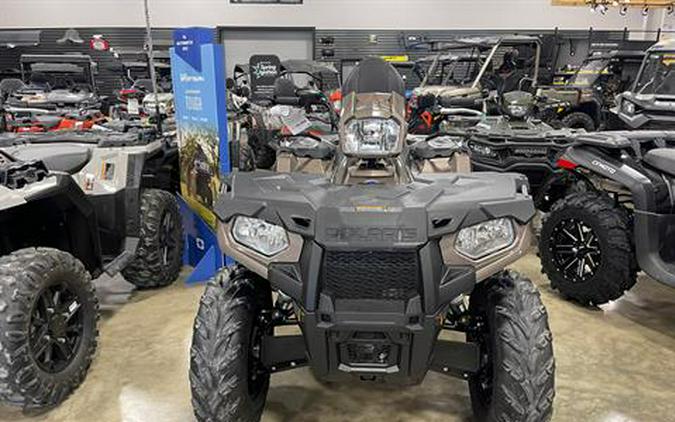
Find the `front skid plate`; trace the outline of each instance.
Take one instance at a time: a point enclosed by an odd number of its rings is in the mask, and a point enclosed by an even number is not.
[[[428,369],[442,374],[465,379],[472,373],[478,372],[479,366],[479,349],[477,344],[453,341],[439,340],[434,344],[432,359]],[[292,336],[269,336],[264,338],[262,347],[263,353],[263,364],[271,373],[275,373],[295,369],[309,365],[310,361],[308,356],[305,339],[301,334]],[[393,375],[400,370],[398,364],[384,367],[356,367],[343,364],[338,364],[338,370],[352,376],[352,378],[370,381],[377,379],[382,379],[383,375]]]

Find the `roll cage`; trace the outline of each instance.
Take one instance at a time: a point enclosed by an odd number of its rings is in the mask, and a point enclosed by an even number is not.
[[[533,46],[535,50],[533,68],[533,74],[529,79],[533,80],[533,87],[537,85],[539,74],[541,51],[541,40],[537,37],[530,36],[512,35],[513,36],[474,38],[465,38],[454,40],[449,42],[431,41],[424,42],[429,45],[430,51],[437,52],[436,58],[426,75],[433,75],[439,63],[443,63],[443,58],[451,58],[448,53],[454,51],[465,52],[462,54],[458,54],[456,60],[464,59],[469,61],[473,58],[480,66],[480,69],[474,78],[470,86],[472,88],[478,88],[482,79],[489,71],[498,55],[499,51],[506,47],[516,48],[520,46]],[[424,80],[421,86],[425,86],[426,82]]]

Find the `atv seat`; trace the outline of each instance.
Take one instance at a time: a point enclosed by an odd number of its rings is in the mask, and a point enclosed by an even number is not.
[[[654,149],[646,153],[644,157],[644,161],[651,166],[672,176],[675,176],[675,149],[663,148],[657,148],[659,149]]]
[[[49,171],[64,172],[68,174],[74,174],[78,172],[89,162],[91,155],[90,149],[86,147],[80,146],[62,145],[62,146],[51,144],[46,145],[31,145],[26,148],[20,150],[12,155],[19,159],[27,161],[32,160],[42,161]]]

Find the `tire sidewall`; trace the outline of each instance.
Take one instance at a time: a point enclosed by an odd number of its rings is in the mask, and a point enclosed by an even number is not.
[[[591,116],[584,112],[575,112],[568,115],[562,119],[562,123],[564,127],[571,128],[575,128],[584,129],[587,131],[592,132],[598,130],[595,122]]]
[[[162,287],[171,284],[178,278],[182,265],[184,239],[183,234],[182,220],[176,199],[173,194],[163,190],[147,189],[142,193],[140,214],[141,234],[139,244],[136,251],[136,257],[122,272],[125,278],[130,282],[140,288]],[[164,218],[168,213],[173,220],[174,228],[170,235],[174,241],[175,247],[168,258],[168,264],[163,263],[163,245],[160,241]]]
[[[469,387],[475,420],[482,422],[492,422],[506,420],[532,420],[543,421],[548,420],[553,411],[552,403],[554,392],[554,363],[552,343],[547,314],[536,289],[530,280],[512,272],[506,271],[479,284],[471,296],[469,310],[472,317],[481,316],[486,327],[480,332],[467,332],[467,341],[480,344],[487,343],[490,347],[487,363],[492,370],[492,388],[489,404],[482,401],[483,396],[479,384],[481,379],[469,376]],[[522,330],[527,333],[524,343],[513,344],[514,340],[510,334],[514,329],[514,325],[519,326],[514,330]],[[527,400],[521,403],[513,403],[514,388],[523,390]],[[537,359],[526,363],[514,361],[514,356]],[[476,341],[482,337],[487,337],[487,342]],[[485,364],[483,354],[481,349],[481,364]],[[521,414],[525,410],[526,414]]]
[[[9,375],[4,381],[9,382],[10,390],[5,397],[11,404],[20,405],[26,408],[50,408],[60,403],[81,384],[87,373],[97,346],[97,338],[98,304],[90,276],[81,262],[68,253],[48,248],[18,250],[3,259],[3,263],[18,266],[14,274],[6,269],[0,275],[13,278],[14,282],[3,286],[3,295],[10,294],[15,298],[3,298],[7,306],[4,310],[4,314],[12,316],[24,315],[19,325],[11,322],[9,316],[1,325],[16,334],[2,338],[4,352],[8,354],[4,361],[9,365],[2,368]],[[43,370],[36,361],[30,348],[30,340],[32,315],[40,295],[48,288],[63,283],[79,300],[83,327],[76,353],[66,367],[54,373]],[[14,356],[12,360],[7,360],[9,355]]]
[[[270,379],[270,373],[260,374],[260,384],[257,391],[250,391],[249,367],[253,331],[262,308],[271,309],[271,291],[266,281],[241,268],[234,267],[225,269],[209,282],[202,298],[196,318],[191,348],[190,379],[192,391],[192,400],[197,420],[201,422],[220,420],[224,417],[243,422],[254,422],[259,420],[265,405]]]

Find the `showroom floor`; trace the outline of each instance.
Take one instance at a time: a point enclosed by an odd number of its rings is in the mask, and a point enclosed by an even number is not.
[[[563,301],[551,291],[539,271],[539,261],[533,254],[514,265],[539,285],[550,314],[557,361],[557,388],[555,421],[644,422],[672,421],[675,414],[675,291],[643,278],[627,296],[602,310],[581,308]],[[74,395],[59,408],[45,415],[24,416],[12,409],[0,408],[0,420],[17,422],[40,421],[78,422],[105,421],[144,422],[148,421],[177,422],[193,421],[187,377],[187,365],[192,323],[202,287],[185,287],[180,282],[170,289],[136,293],[122,280],[98,282],[103,307],[99,351],[87,379]],[[332,390],[317,384],[307,369],[274,375],[263,422],[330,421],[469,421],[471,415],[467,389],[462,381],[431,373],[421,386],[403,390],[378,390],[366,387],[345,386]]]

